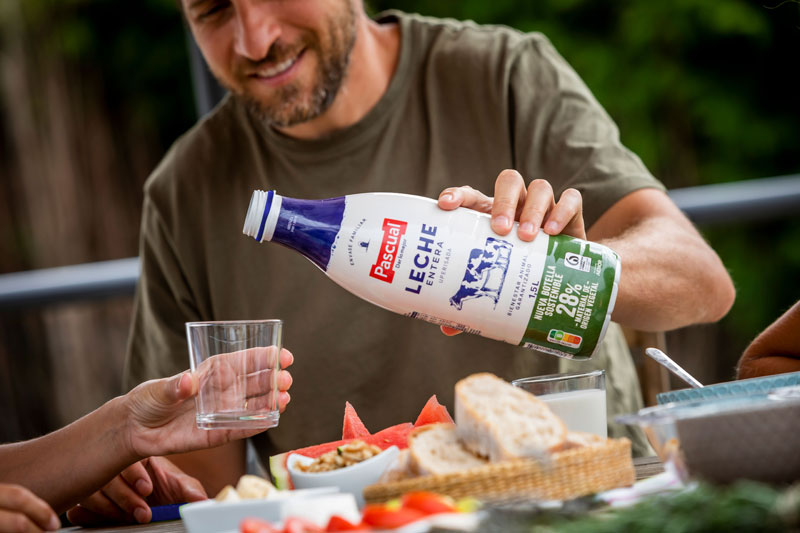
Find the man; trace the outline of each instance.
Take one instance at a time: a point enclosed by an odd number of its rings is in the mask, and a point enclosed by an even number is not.
[[[274,453],[337,438],[345,399],[351,401],[371,430],[411,419],[434,392],[451,408],[454,381],[474,371],[491,371],[508,379],[578,369],[606,368],[610,414],[634,411],[640,406],[635,372],[618,326],[609,328],[602,350],[588,363],[580,364],[469,335],[446,338],[435,327],[375,308],[335,286],[298,254],[273,245],[261,245],[239,234],[252,189],[275,189],[282,195],[300,198],[323,198],[368,191],[392,191],[437,197],[443,210],[463,206],[493,213],[492,226],[501,236],[510,233],[514,219],[520,219],[519,236],[530,241],[541,226],[550,234],[563,232],[604,242],[621,254],[623,269],[614,320],[638,329],[665,330],[718,319],[728,311],[735,293],[720,260],[663,192],[663,188],[619,141],[617,129],[574,72],[541,35],[392,13],[370,21],[359,0],[313,0],[270,2],[254,0],[183,0],[184,15],[211,70],[232,95],[173,146],[146,186],[141,245],[142,268],[125,381],[127,386],[186,367],[183,322],[198,319],[283,318],[286,338],[296,354],[292,410],[274,431],[254,441],[263,459]],[[244,469],[244,443],[171,459],[187,473],[201,480],[210,494],[236,479]],[[85,501],[86,509],[97,509],[97,499],[119,501],[137,497],[123,482]],[[641,435],[628,432],[640,452],[647,447]],[[612,435],[626,434],[627,429],[611,425]],[[494,199],[478,191],[494,191]]]

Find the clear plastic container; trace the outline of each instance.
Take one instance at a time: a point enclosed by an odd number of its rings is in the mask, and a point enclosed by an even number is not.
[[[775,483],[800,481],[800,395],[797,388],[782,388],[766,395],[762,394],[667,404],[643,409],[635,414],[619,416],[615,419],[620,423],[637,425],[642,428],[662,462],[671,462],[682,479],[697,478],[724,483],[744,479]]]

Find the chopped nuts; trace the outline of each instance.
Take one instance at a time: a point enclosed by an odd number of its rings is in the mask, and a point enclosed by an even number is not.
[[[296,468],[301,471],[310,473],[331,471],[353,465],[379,454],[382,450],[378,447],[374,445],[370,445],[360,440],[356,440],[341,446],[324,454],[317,458],[314,462],[307,465],[296,464]]]

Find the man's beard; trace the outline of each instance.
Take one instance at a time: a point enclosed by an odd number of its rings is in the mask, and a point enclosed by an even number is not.
[[[303,54],[312,51],[316,52],[318,63],[312,87],[305,91],[296,83],[291,83],[276,89],[269,101],[264,101],[257,96],[244,90],[237,90],[229,88],[236,98],[240,99],[253,115],[270,125],[278,127],[287,127],[309,121],[323,114],[333,102],[345,78],[356,35],[355,16],[351,3],[347,1],[347,12],[340,16],[331,18],[328,29],[328,41],[326,50],[318,36],[309,42],[304,43],[306,50]],[[262,61],[254,64],[267,63],[277,64],[296,53],[297,47],[292,47],[295,51],[287,54],[287,47],[276,42]]]

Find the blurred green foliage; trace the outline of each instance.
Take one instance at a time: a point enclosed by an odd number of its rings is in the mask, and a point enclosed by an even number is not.
[[[565,502],[560,506],[518,502],[514,505],[486,505],[483,519],[477,529],[483,532],[571,533],[705,533],[734,532],[763,533],[796,532],[800,526],[800,485],[778,486],[747,480],[740,480],[728,485],[715,485],[699,482],[679,491],[668,491],[647,496],[630,505],[610,507],[591,497],[586,497]]]
[[[368,0],[371,13],[392,8],[429,15],[474,20],[480,23],[509,25],[525,31],[542,31],[575,68],[619,125],[624,143],[640,155],[651,170],[670,188],[748,179],[799,172],[797,149],[800,106],[795,79],[800,28],[800,6],[797,2],[730,0],[618,0],[610,3],[593,0]],[[87,70],[100,71],[109,112],[124,115],[124,122],[141,121],[158,134],[153,141],[162,151],[195,120],[185,33],[174,0],[140,0],[133,5],[112,0],[17,0],[37,38],[37,45],[66,56]],[[732,362],[747,342],[800,296],[795,280],[800,272],[800,222],[786,219],[761,223],[729,224],[703,229],[731,271],[739,292],[733,312],[722,324],[723,337],[729,337]]]
[[[739,481],[728,486],[716,486],[702,483],[693,488],[675,493],[659,494],[645,498],[633,506],[616,508],[606,508],[581,516],[545,516],[529,523],[527,528],[518,530],[533,533],[609,533],[632,532],[689,533],[713,533],[727,531],[746,531],[750,533],[776,533],[794,531],[800,526],[800,486],[780,487],[749,481]]]
[[[159,139],[153,140],[164,149],[194,122],[194,106],[185,34],[176,0],[139,0],[133,9],[124,3],[113,0],[12,0],[19,2],[33,42],[39,53],[57,54],[87,73],[102,77],[103,104],[109,113],[125,115],[120,123],[142,126],[141,130],[159,132]]]

